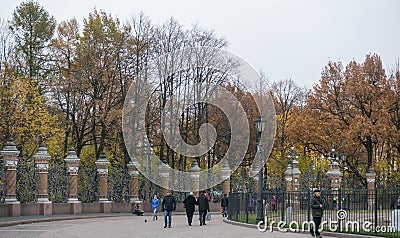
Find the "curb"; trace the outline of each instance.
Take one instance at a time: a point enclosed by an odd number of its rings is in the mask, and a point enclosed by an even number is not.
[[[322,231],[323,235],[323,237],[327,236],[328,237],[348,238],[370,238],[381,237],[379,236],[371,236],[354,234],[342,233],[330,232],[326,231]],[[224,218],[223,221],[224,222],[228,224],[240,226],[250,228],[257,229],[257,225],[233,221],[229,220],[226,218]],[[279,231],[277,227],[274,227],[273,230],[274,231],[285,233],[286,232]],[[309,234],[306,232],[290,232],[292,233],[305,234]],[[289,232],[291,231],[286,231]]]
[[[0,222],[0,227],[4,227],[11,226],[26,224],[37,223],[46,222],[61,221],[68,220],[89,219],[106,218],[115,217],[130,216],[137,216],[131,213],[114,213],[116,214],[104,215],[96,215],[78,216],[70,215],[72,216],[58,217],[47,217],[39,218],[41,217],[30,219],[23,219],[23,218],[19,220],[7,221]],[[151,213],[144,213],[143,217],[151,217],[154,215]],[[174,215],[185,215],[187,214],[182,212],[178,212],[173,214]],[[214,212],[211,212],[211,215],[216,215],[221,213]],[[161,214],[159,214],[159,216],[164,216]]]
[[[127,216],[129,215],[124,215],[118,214],[120,215],[104,215],[98,216],[100,215],[82,216],[60,217],[37,218],[31,219],[25,219],[10,221],[0,222],[0,227],[4,227],[18,225],[35,223],[59,221],[68,220],[88,219],[101,218],[119,217],[121,216]]]

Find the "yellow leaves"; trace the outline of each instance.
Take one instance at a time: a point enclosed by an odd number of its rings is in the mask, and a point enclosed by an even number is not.
[[[3,107],[8,111],[3,114],[9,116],[8,118],[4,118],[1,120],[6,120],[9,127],[9,133],[14,136],[17,143],[20,144],[23,151],[27,150],[31,152],[36,150],[40,140],[47,140],[54,136],[60,137],[63,133],[58,124],[58,118],[52,115],[47,111],[47,107],[44,102],[44,98],[40,95],[38,86],[34,80],[25,78],[11,73],[2,76],[10,83],[10,87],[7,89],[9,97],[5,99],[2,103],[8,103],[7,108]],[[50,149],[51,153],[56,154],[60,153],[56,147],[57,142],[52,141]],[[54,150],[52,147],[54,144]]]

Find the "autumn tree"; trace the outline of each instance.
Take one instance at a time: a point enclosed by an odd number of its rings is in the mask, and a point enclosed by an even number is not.
[[[285,170],[289,160],[286,158],[287,150],[294,142],[301,142],[292,136],[292,131],[290,127],[292,123],[292,116],[293,112],[297,111],[303,106],[307,91],[305,88],[299,86],[291,79],[286,79],[275,82],[273,82],[271,88],[271,92],[275,107],[277,126],[274,149],[270,156],[272,159],[269,173],[282,179],[284,170]]]
[[[49,61],[48,48],[50,41],[53,36],[56,23],[55,19],[41,6],[37,2],[29,1],[20,4],[13,13],[13,17],[11,21],[10,28],[15,38],[17,54],[21,55],[18,57],[19,69],[24,76],[30,79],[36,79],[32,81],[35,82],[40,86],[40,90],[43,90],[46,84],[45,82],[48,72],[48,65]]]
[[[73,128],[76,129],[77,127],[73,127],[77,121],[85,121],[84,117],[88,115],[88,113],[78,113],[83,111],[82,105],[80,102],[85,98],[81,96],[84,92],[80,88],[81,84],[78,78],[74,76],[74,68],[76,55],[76,51],[79,41],[79,27],[76,19],[73,19],[61,22],[57,27],[57,37],[52,40],[52,46],[51,50],[55,60],[53,64],[53,71],[52,78],[49,83],[53,106],[62,112],[59,118],[64,118],[63,123],[65,126],[65,134],[63,150],[65,156],[69,148],[69,143],[70,138],[73,133]],[[78,139],[82,138],[78,136],[73,138]]]
[[[350,172],[366,185],[363,173],[367,169],[372,170],[373,162],[378,160],[379,154],[377,150],[385,143],[387,119],[388,93],[390,89],[379,55],[367,55],[363,64],[352,61],[344,68],[340,62],[329,62],[322,72],[320,83],[315,86],[307,98],[306,107],[299,115],[293,128],[297,133],[298,138],[310,142],[311,149],[323,154],[327,153],[333,144],[348,154],[347,166],[350,167]],[[364,168],[359,166],[364,164]]]

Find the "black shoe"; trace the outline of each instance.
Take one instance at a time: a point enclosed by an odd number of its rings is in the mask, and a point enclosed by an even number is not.
[[[171,228],[171,225],[169,225],[168,228]]]
[[[166,228],[168,226],[166,225],[163,227]]]
[[[202,226],[202,223],[200,223],[200,226]]]
[[[203,225],[206,225],[206,223],[203,223]]]

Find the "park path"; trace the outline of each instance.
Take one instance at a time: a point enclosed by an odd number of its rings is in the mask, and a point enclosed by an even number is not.
[[[152,221],[151,216],[145,216],[141,217],[133,216],[128,216],[71,220],[48,222],[35,223],[4,227],[0,228],[0,237],[9,238],[13,237],[24,238],[31,237],[50,238],[66,238],[83,237],[88,238],[111,237],[122,238],[127,237],[131,238],[136,237],[161,237],[165,238],[172,237],[176,238],[185,237],[203,237],[207,238],[238,237],[255,238],[264,237],[291,238],[312,237],[306,234],[271,232],[260,233],[257,229],[228,224],[224,222],[219,215],[214,215],[211,221],[208,222],[206,226],[199,226],[196,219],[192,226],[188,226],[184,215],[177,215],[173,216],[172,228],[163,228],[163,220],[161,216],[157,221]]]

